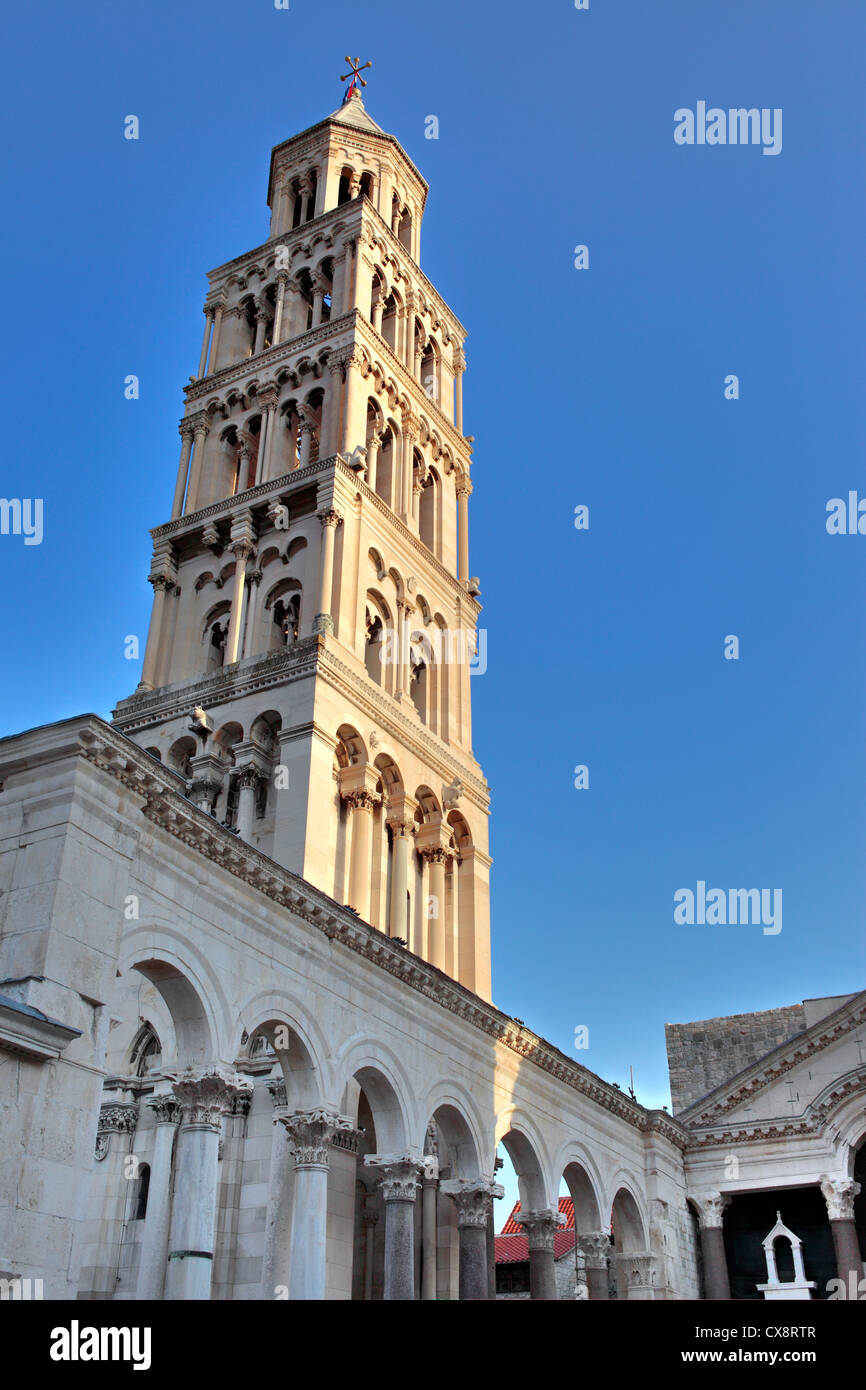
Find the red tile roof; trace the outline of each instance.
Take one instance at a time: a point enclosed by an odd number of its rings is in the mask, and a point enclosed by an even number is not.
[[[495,1259],[497,1264],[506,1264],[529,1261],[528,1238],[515,1218],[520,1209],[520,1202],[518,1201],[503,1226],[502,1233],[495,1237]],[[571,1197],[559,1197],[559,1211],[566,1219],[566,1224],[557,1230],[554,1237],[554,1258],[558,1260],[574,1249],[575,1237],[573,1201]]]

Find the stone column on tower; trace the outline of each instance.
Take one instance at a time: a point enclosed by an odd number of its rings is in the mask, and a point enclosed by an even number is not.
[[[417,1189],[424,1172],[423,1162],[408,1153],[394,1156],[368,1155],[364,1158],[365,1165],[377,1169],[380,1175],[380,1190],[385,1206],[385,1260],[384,1299],[406,1301],[415,1299],[415,1253],[414,1214]]]
[[[238,660],[244,599],[247,560],[255,551],[254,523],[250,512],[245,512],[234,518],[231,530],[231,538],[229,548],[235,556],[235,571],[230,622],[226,644],[224,665],[229,666]]]
[[[332,601],[335,537],[336,529],[342,522],[343,518],[333,507],[317,513],[322,527],[322,541],[319,584],[319,609],[314,619],[313,631],[318,633],[333,632]]]
[[[201,379],[205,374],[205,370],[207,362],[210,343],[210,338],[213,321],[213,305],[206,304],[204,308],[205,320],[206,320],[197,374],[197,379]]]
[[[151,690],[158,685],[164,663],[165,607],[168,595],[174,593],[177,582],[177,569],[171,541],[162,540],[155,546],[148,580],[154,588],[154,599],[139,688],[143,691]]]
[[[175,492],[171,512],[171,519],[175,519],[182,514],[184,498],[186,490],[189,463],[193,442],[193,430],[188,420],[183,420],[178,428],[182,441],[181,453],[178,468]]]
[[[407,901],[409,878],[409,868],[415,825],[410,813],[408,819],[402,806],[389,808],[388,824],[392,835],[392,859],[391,892],[389,908],[389,935],[393,938],[400,938],[408,942],[409,933],[407,914]]]
[[[175,1186],[172,1214],[165,1296],[169,1300],[209,1299],[213,1268],[219,1140],[223,1114],[234,1097],[251,1093],[252,1087],[249,1081],[218,1066],[212,1066],[201,1070],[191,1069],[173,1080],[173,1090],[183,1112],[178,1141]]]
[[[700,1238],[704,1273],[705,1295],[708,1300],[727,1300],[731,1298],[723,1230],[723,1214],[731,1199],[729,1195],[716,1191],[707,1191],[694,1199],[699,1213]]]
[[[467,364],[462,349],[457,349],[454,354],[455,398],[455,426],[459,434],[463,435],[463,409],[462,378]]]
[[[843,1281],[848,1297],[852,1287],[856,1291],[863,1276],[863,1259],[860,1250],[857,1228],[855,1223],[854,1202],[862,1186],[850,1177],[832,1177],[825,1175],[821,1179],[821,1191],[826,1204],[835,1249],[838,1277]]]
[[[566,1221],[560,1212],[550,1209],[533,1211],[518,1211],[515,1220],[526,1230],[528,1238],[530,1271],[530,1297],[534,1300],[557,1300],[557,1293],[554,1252],[555,1234],[557,1229]]]
[[[468,500],[472,490],[472,486],[469,480],[461,478],[456,487],[456,493],[458,501],[458,546],[459,550],[458,577],[461,582],[466,582],[469,578],[468,519]]]
[[[209,433],[209,422],[206,413],[202,411],[187,418],[194,430],[194,443],[186,505],[184,514],[189,514],[196,510],[201,489],[204,465],[205,442]]]
[[[320,1301],[325,1298],[326,1274],[327,1196],[330,1144],[336,1130],[352,1128],[349,1120],[325,1106],[278,1116],[285,1127],[292,1153],[293,1169],[293,1194],[290,1247],[289,1296],[291,1300]]]

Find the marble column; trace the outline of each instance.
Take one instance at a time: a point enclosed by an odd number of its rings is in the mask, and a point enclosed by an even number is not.
[[[344,798],[351,809],[351,842],[348,899],[349,906],[355,909],[363,921],[370,921],[372,821],[374,807],[378,804],[381,798],[369,790],[362,788],[345,793]]]
[[[285,1080],[280,1076],[269,1079],[266,1084],[273,1103],[273,1131],[269,1170],[268,1191],[265,1225],[261,1293],[264,1300],[274,1300],[278,1288],[288,1288],[290,1275],[289,1266],[292,1186],[290,1172],[291,1152],[286,1128],[281,1119],[288,1114]]]
[[[184,510],[185,515],[196,511],[203,473],[205,442],[209,432],[209,422],[200,416],[192,422],[194,433],[194,444],[186,506]]]
[[[459,434],[463,435],[463,410],[462,379],[466,364],[465,357],[461,349],[457,351],[454,356],[455,396],[455,426]]]
[[[243,656],[256,655],[256,625],[258,614],[258,601],[263,573],[261,569],[252,569],[247,572],[246,580],[247,602],[247,610],[244,625],[244,638],[242,648]]]
[[[417,1187],[423,1171],[423,1163],[407,1154],[399,1156],[366,1155],[365,1164],[380,1170],[380,1188],[385,1207],[385,1260],[384,1299],[409,1301],[415,1299],[415,1255],[414,1216]]]
[[[138,1117],[138,1106],[133,1102],[110,1100],[101,1104],[97,1129],[95,1157],[102,1186],[102,1218],[100,1250],[90,1287],[85,1290],[89,1295],[110,1299],[116,1297],[124,1236],[129,1215],[131,1189],[129,1158],[134,1152],[134,1142]]]
[[[437,1197],[439,1185],[439,1166],[435,1156],[425,1155],[422,1188],[422,1256],[421,1299],[427,1301],[436,1300],[437,1284]]]
[[[458,502],[458,548],[459,554],[458,577],[461,582],[469,579],[468,516],[468,499],[472,489],[471,484],[467,481],[458,483],[456,490]]]
[[[217,370],[221,331],[224,309],[224,305],[220,303],[216,305],[214,317],[214,326],[207,370],[208,375],[214,374]]]
[[[349,1120],[325,1108],[320,1107],[279,1117],[287,1132],[293,1162],[293,1193],[290,1246],[289,1297],[294,1301],[321,1301],[325,1298],[326,1282],[327,1198],[330,1140],[338,1128],[351,1128]]]
[[[834,1178],[824,1175],[820,1184],[827,1208],[836,1257],[838,1277],[843,1280],[847,1297],[857,1297],[858,1285],[863,1278],[863,1258],[860,1249],[854,1214],[854,1202],[862,1186],[849,1177]]]
[[[230,622],[225,651],[225,666],[231,665],[238,660],[243,609],[247,559],[253,554],[254,547],[251,541],[246,539],[237,539],[229,547],[235,556],[235,573]]]
[[[361,1217],[364,1234],[364,1301],[371,1301],[373,1294],[374,1257],[374,1249],[375,1227],[378,1221],[378,1214],[365,1208]]]
[[[488,1265],[487,1232],[492,1199],[503,1195],[504,1190],[500,1185],[483,1178],[473,1180],[451,1179],[441,1183],[441,1191],[456,1203],[459,1246],[459,1297],[461,1301],[488,1301],[490,1297],[490,1285]]]
[[[240,770],[239,777],[240,784],[237,821],[237,831],[239,839],[250,842],[255,816],[256,793],[261,776],[259,768],[249,763]]]
[[[171,1206],[171,1178],[173,1149],[177,1127],[181,1114],[181,1108],[173,1094],[159,1093],[146,1100],[145,1104],[153,1110],[156,1123],[146,1210],[136,1294],[139,1300],[162,1300],[167,1266]]]
[[[561,1214],[550,1209],[536,1211],[518,1212],[515,1220],[526,1230],[528,1238],[530,1271],[530,1297],[534,1300],[556,1300],[558,1296],[556,1282],[554,1252],[554,1239],[557,1228],[565,1223]]]
[[[266,411],[266,437],[259,457],[256,482],[257,484],[269,481],[272,476],[272,463],[275,451],[275,440],[277,433],[277,416],[278,402],[276,398],[270,398],[264,403]]]
[[[445,926],[444,919],[445,897],[445,865],[449,857],[446,848],[439,846],[429,846],[421,849],[420,853],[428,868],[428,901],[427,916],[428,928],[427,957],[430,963],[441,970],[445,970]]]
[[[407,898],[408,888],[410,853],[414,828],[413,823],[397,819],[387,821],[392,833],[392,864],[391,887],[389,910],[389,936],[408,940]]]
[[[163,573],[151,573],[149,580],[154,590],[154,598],[140,681],[137,689],[146,691],[153,689],[157,682],[157,678],[162,656],[162,637],[164,625],[166,599],[168,594],[174,591],[176,581],[172,574]]]
[[[255,311],[256,331],[252,356],[258,355],[264,349],[269,307],[264,299],[260,298],[256,302]]]
[[[287,270],[279,270],[277,274],[277,286],[273,332],[273,344],[277,346],[282,340],[282,332],[286,293],[289,276]]]
[[[172,1211],[165,1293],[166,1300],[205,1300],[210,1297],[213,1267],[219,1146],[222,1115],[234,1098],[252,1092],[251,1082],[215,1066],[199,1071],[191,1070],[174,1079],[173,1090],[183,1112],[178,1140],[174,1197]]]
[[[376,491],[378,457],[381,445],[381,436],[374,432],[367,445],[366,468],[366,482],[371,491]]]
[[[319,591],[319,610],[313,621],[313,633],[334,632],[333,618],[331,614],[334,561],[335,537],[336,528],[342,521],[341,515],[335,509],[331,508],[318,514],[322,529],[322,540]]]
[[[695,1199],[699,1214],[701,1248],[703,1261],[705,1296],[706,1300],[729,1300],[731,1296],[723,1232],[723,1213],[730,1201],[730,1196],[717,1192],[708,1192]]]
[[[205,370],[207,362],[211,331],[213,320],[213,310],[212,306],[205,306],[204,312],[206,320],[197,374],[197,379],[201,379],[205,374]]]
[[[603,1231],[578,1234],[576,1246],[583,1256],[586,1276],[587,1296],[589,1301],[609,1301],[609,1285],[608,1264],[611,1248],[609,1233]]]
[[[182,444],[171,514],[171,519],[175,519],[181,516],[186,488],[189,464],[193,441],[193,431],[190,425],[184,420],[179,427]]]

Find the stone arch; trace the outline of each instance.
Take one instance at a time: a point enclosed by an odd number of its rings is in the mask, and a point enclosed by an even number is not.
[[[521,1207],[523,1211],[543,1210],[558,1205],[550,1195],[545,1174],[551,1169],[540,1134],[528,1116],[515,1109],[504,1111],[497,1119],[496,1131],[497,1143],[504,1146],[511,1160],[518,1179]]]
[[[345,1042],[334,1060],[335,1074],[344,1076],[346,1084],[354,1080],[367,1097],[375,1128],[376,1144],[378,1153],[399,1154],[408,1150],[412,1128],[409,1101],[413,1089],[400,1063],[392,1051],[379,1041],[356,1035]]]
[[[218,1055],[218,1032],[214,1012],[208,1001],[207,992],[188,965],[178,963],[168,951],[143,947],[132,959],[128,968],[136,971],[151,983],[160,995],[171,1017],[175,1035],[176,1065],[181,1067],[208,1062]]]

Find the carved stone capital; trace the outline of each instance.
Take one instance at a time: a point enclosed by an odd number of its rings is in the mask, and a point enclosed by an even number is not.
[[[440,1183],[440,1190],[454,1201],[456,1207],[458,1227],[486,1228],[492,1209],[493,1200],[504,1196],[504,1188],[490,1179],[479,1178],[475,1180],[449,1179]]]
[[[351,1130],[351,1120],[325,1108],[319,1107],[310,1110],[298,1111],[277,1117],[286,1129],[296,1168],[327,1168],[329,1163],[329,1152],[332,1138],[337,1130]]]
[[[364,788],[343,792],[343,798],[353,811],[361,810],[371,812],[381,803],[381,795]]]
[[[153,1112],[157,1124],[167,1124],[176,1125],[181,1119],[181,1107],[174,1095],[169,1093],[159,1093],[148,1098],[145,1103]]]
[[[270,1078],[266,1083],[267,1088],[270,1093],[274,1110],[283,1109],[287,1106],[287,1098],[286,1085],[284,1077],[280,1076]]]
[[[615,1258],[618,1269],[624,1274],[628,1288],[649,1288],[655,1286],[657,1275],[657,1257],[654,1253],[646,1251],[633,1254],[617,1254]]]
[[[611,1252],[611,1244],[609,1234],[604,1231],[597,1231],[578,1235],[577,1239],[578,1247],[584,1258],[585,1264],[588,1269],[605,1269]]]
[[[722,1228],[724,1211],[730,1203],[732,1196],[716,1191],[706,1191],[692,1198],[698,1208],[701,1228]]]
[[[331,508],[317,513],[318,518],[323,528],[331,527],[335,528],[341,524],[343,520],[342,516],[336,509]]]
[[[379,1170],[380,1190],[384,1201],[415,1202],[416,1192],[424,1172],[423,1162],[409,1154],[396,1156],[378,1155],[366,1155],[364,1159],[365,1166]]]
[[[419,852],[423,860],[429,864],[438,864],[447,865],[453,856],[452,852],[447,848],[443,846],[427,846],[420,849]]]
[[[137,1127],[138,1107],[134,1104],[120,1104],[112,1102],[101,1105],[97,1129],[99,1133],[133,1133]]]
[[[827,1207],[829,1221],[849,1221],[854,1219],[854,1202],[862,1186],[851,1178],[833,1178],[823,1175],[820,1182],[821,1191]]]
[[[219,1066],[214,1066],[200,1070],[190,1069],[172,1079],[174,1093],[183,1110],[183,1125],[219,1129],[223,1113],[228,1110],[237,1098],[252,1093],[252,1084],[242,1077]]]
[[[565,1218],[560,1212],[549,1209],[534,1211],[518,1212],[515,1217],[516,1222],[525,1229],[528,1237],[528,1247],[530,1251],[541,1251],[553,1253],[555,1232],[561,1226],[565,1224]]]

